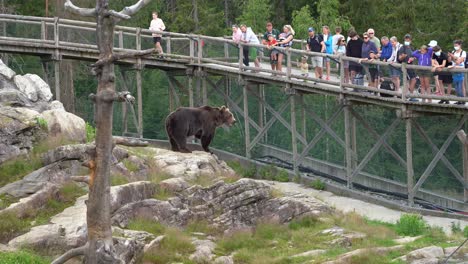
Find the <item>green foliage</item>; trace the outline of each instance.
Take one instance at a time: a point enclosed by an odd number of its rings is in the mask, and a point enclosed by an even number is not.
[[[314,226],[318,223],[318,220],[314,217],[310,216],[306,216],[301,218],[292,220],[288,225],[288,228],[292,230],[298,230],[302,228],[310,228]]]
[[[110,176],[111,180],[111,186],[115,186],[122,185],[129,183],[129,181],[127,177],[121,174],[117,173],[115,174],[113,174]]]
[[[31,222],[23,219],[18,219],[18,218],[15,213],[11,212],[7,212],[9,213],[3,213],[2,212],[1,217],[0,234],[0,243],[6,243],[11,239],[19,235],[28,231],[31,226]]]
[[[283,182],[288,182],[289,180],[289,175],[287,171],[282,169],[280,169],[275,166],[270,164],[270,165],[262,167],[259,171],[259,175],[261,179],[271,180]]]
[[[86,123],[86,136],[87,142],[91,142],[95,140],[96,134],[96,129],[91,125],[87,122]]]
[[[156,221],[140,218],[136,218],[138,219],[134,219],[129,222],[126,228],[132,230],[146,231],[147,232],[157,236],[164,234],[164,233],[166,229],[162,224]]]
[[[161,242],[159,247],[145,253],[143,258],[144,262],[148,262],[157,264],[161,264],[179,262],[188,263],[186,264],[194,263],[188,259],[189,255],[195,251],[195,246],[191,242],[191,237],[176,229],[167,229],[166,234],[164,238]]]
[[[458,221],[456,222],[451,222],[451,229],[452,233],[456,234],[457,233],[462,233],[462,228],[461,230],[460,222]]]
[[[227,161],[227,165],[233,169],[239,176],[246,178],[253,178],[256,176],[257,170],[256,166],[252,165],[248,166],[243,166],[237,161]]]
[[[314,19],[311,14],[310,6],[309,5],[305,5],[299,10],[297,10],[293,11],[292,16],[292,26],[296,32],[295,37],[298,38],[303,38],[303,39],[307,38],[308,34],[308,28],[312,26],[317,27],[316,23]]]
[[[2,252],[0,255],[0,263],[11,264],[47,264],[51,262],[50,260],[43,257],[27,251],[21,250],[22,251],[6,252]]]
[[[424,233],[427,229],[428,228],[426,222],[423,220],[421,215],[411,214],[402,214],[399,220],[396,224],[396,230],[399,235],[414,236],[420,235]]]
[[[169,199],[170,198],[175,196],[175,193],[170,190],[169,190],[165,188],[161,188],[159,185],[156,189],[155,193],[153,197],[154,198],[158,200],[165,201]]]
[[[243,12],[241,16],[237,18],[238,24],[245,24],[252,29],[255,33],[259,33],[264,31],[266,22],[269,21],[270,17],[272,13],[270,1],[268,0],[247,0],[247,2],[243,9]]]
[[[468,226],[465,226],[463,230],[463,233],[464,237],[468,238]]]
[[[123,163],[127,169],[131,172],[135,172],[139,171],[139,169],[138,165],[131,161],[127,159],[126,159],[122,161],[124,162]]]
[[[324,182],[323,181],[319,179],[316,179],[311,182],[310,183],[310,187],[314,188],[312,189],[321,190],[325,190],[326,186]]]
[[[48,125],[47,120],[43,119],[45,118],[37,117],[36,120],[37,123],[40,128],[47,131],[48,129]]]
[[[0,210],[1,210],[8,207],[10,205],[19,201],[19,198],[17,198],[7,194],[0,194]]]

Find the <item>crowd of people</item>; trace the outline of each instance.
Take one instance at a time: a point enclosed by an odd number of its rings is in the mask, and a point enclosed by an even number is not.
[[[378,88],[383,79],[383,75],[389,75],[395,91],[400,92],[402,76],[402,70],[398,67],[392,67],[392,63],[402,63],[411,64],[416,63],[420,66],[427,66],[428,70],[419,70],[407,69],[408,89],[410,93],[415,93],[415,87],[418,78],[420,85],[420,93],[424,95],[434,94],[443,96],[451,94],[453,85],[457,96],[466,97],[466,90],[463,73],[441,71],[445,68],[464,68],[468,66],[466,62],[466,52],[462,48],[462,40],[453,41],[453,52],[444,52],[435,40],[431,40],[427,45],[423,45],[417,50],[412,45],[412,35],[405,34],[402,45],[396,36],[389,37],[385,36],[380,38],[376,37],[374,29],[370,28],[360,36],[354,29],[349,29],[347,37],[343,36],[340,27],[335,27],[335,34],[331,35],[329,27],[323,26],[320,34],[312,27],[308,28],[308,35],[306,49],[312,52],[347,56],[360,59],[356,62],[344,60],[343,64],[344,70],[344,81],[348,83],[361,84],[358,77],[368,73],[368,83],[370,87]],[[260,43],[266,46],[269,53],[271,67],[272,71],[282,71],[284,53],[274,47],[291,47],[295,33],[291,25],[285,25],[282,32],[274,28],[272,23],[268,22]],[[315,78],[330,80],[330,58],[326,56],[311,56],[311,65],[314,70]],[[245,25],[232,25],[232,38],[236,42],[259,44],[259,40],[252,30]],[[245,66],[249,66],[249,61],[253,59],[256,67],[259,67],[258,48],[251,48],[244,46],[243,54]],[[303,76],[308,76],[308,57],[304,56],[299,65]],[[380,67],[374,64],[362,63],[377,60],[388,63],[390,67]],[[431,91],[431,79],[433,79],[435,91]],[[449,104],[448,100],[439,100],[440,104]],[[415,98],[411,97],[409,101],[419,101]],[[454,104],[466,104],[463,102],[457,102]]]
[[[436,41],[432,39],[427,45],[423,45],[417,50],[412,45],[412,35],[406,34],[403,39],[403,43],[399,42],[396,36],[389,37],[385,36],[380,38],[376,37],[374,29],[370,28],[360,36],[353,28],[348,31],[347,37],[343,36],[341,27],[335,27],[335,35],[331,34],[328,26],[323,26],[320,34],[312,27],[308,27],[308,36],[306,42],[306,50],[317,53],[324,53],[332,55],[340,55],[360,59],[356,61],[343,60],[344,76],[344,82],[363,85],[363,75],[369,76],[368,85],[377,89],[383,80],[382,76],[390,76],[394,91],[401,92],[402,70],[398,67],[392,67],[393,63],[400,63],[412,64],[417,61],[417,65],[428,67],[428,70],[419,70],[407,69],[408,89],[410,93],[415,93],[415,88],[418,78],[420,85],[420,93],[424,95],[434,94],[443,96],[452,94],[452,85],[457,96],[466,97],[466,90],[463,73],[443,71],[441,69],[460,68],[468,68],[466,52],[462,48],[462,40],[453,41],[453,52],[444,52]],[[261,44],[265,45],[269,54],[271,70],[281,72],[285,53],[275,47],[281,47],[285,48],[292,47],[295,32],[291,25],[284,25],[281,32],[274,28],[272,23],[268,21],[261,42],[251,28],[244,24],[232,26],[232,39],[238,43]],[[311,66],[314,70],[315,78],[320,79],[330,80],[330,58],[326,56],[315,56],[310,56]],[[243,46],[243,62],[247,67],[252,60],[256,67],[260,67],[258,48]],[[165,31],[164,22],[159,18],[157,12],[153,12],[149,29],[153,31]],[[303,56],[299,65],[302,76],[308,76],[309,65],[307,56]],[[161,35],[153,32],[153,39],[156,51],[160,56],[163,52],[161,45]],[[389,67],[380,67],[374,64],[362,63],[377,60],[388,63]],[[434,82],[435,91],[430,88],[431,78]],[[440,100],[439,104],[449,104],[448,100]],[[413,96],[409,101],[418,101]],[[456,104],[466,104],[463,102],[456,102]],[[426,101],[431,102],[431,98]]]

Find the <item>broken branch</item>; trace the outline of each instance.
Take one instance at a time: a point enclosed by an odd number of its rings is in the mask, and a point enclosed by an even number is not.
[[[65,10],[66,10],[74,14],[75,14],[87,17],[96,17],[97,13],[95,8],[81,8],[74,5],[71,1],[72,0],[66,0],[65,4],[64,5]]]
[[[138,12],[138,11],[150,2],[152,0],[140,0],[135,4],[133,5],[128,7],[124,7],[122,11],[118,12],[124,15],[131,16]]]
[[[149,145],[150,144],[146,141],[143,141],[138,139],[121,137],[113,137],[114,144],[119,145],[129,146],[140,147],[144,147]]]
[[[110,10],[106,13],[108,16],[117,17],[115,18],[127,20],[131,18],[131,17],[125,14],[118,12],[114,10]]]
[[[116,54],[113,54],[112,56],[100,59],[95,63],[91,65],[91,66],[95,68],[98,67],[102,67],[103,65],[110,64],[114,62],[122,59],[131,58],[136,58],[150,54],[154,52],[154,48],[150,49],[148,49],[140,51],[132,52],[124,52]]]
[[[89,176],[71,176],[70,179],[76,182],[82,182],[88,184],[89,184],[89,178],[90,180]]]
[[[51,263],[52,264],[62,264],[69,260],[70,259],[77,256],[84,255],[86,250],[88,246],[88,244],[85,245],[81,247],[72,249],[66,252],[58,258]]]

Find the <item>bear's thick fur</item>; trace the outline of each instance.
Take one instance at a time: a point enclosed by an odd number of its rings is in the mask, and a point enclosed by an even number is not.
[[[195,108],[187,107],[181,107],[170,113],[166,119],[166,131],[169,138],[172,150],[185,153],[189,153],[191,152],[186,146],[187,137],[194,135],[196,138],[201,140],[202,149],[207,152],[212,153],[208,147],[214,137],[216,128],[225,124],[231,126],[237,121],[226,106],[218,107],[203,106]]]

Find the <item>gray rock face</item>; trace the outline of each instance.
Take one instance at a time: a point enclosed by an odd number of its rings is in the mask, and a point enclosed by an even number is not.
[[[211,261],[215,255],[213,254],[214,248],[215,250],[216,245],[213,241],[209,240],[203,240],[193,239],[192,243],[195,247],[195,252],[189,256],[189,259],[196,262],[197,263],[207,263],[211,262]]]
[[[412,251],[406,255],[407,260],[412,261],[420,259],[426,259],[435,258],[435,259],[444,257],[444,252],[442,248],[437,246],[431,246]]]
[[[248,228],[254,226],[258,221],[267,219],[281,223],[285,223],[297,217],[308,215],[319,215],[325,212],[329,212],[331,209],[319,201],[312,198],[296,197],[284,197],[274,198],[271,194],[271,187],[266,183],[249,179],[242,179],[235,183],[227,184],[221,181],[209,187],[205,188],[198,186],[193,186],[181,192],[178,196],[167,201],[161,201],[154,199],[145,200],[124,206],[115,212],[112,218],[113,223],[122,227],[126,227],[129,221],[137,217],[146,219],[155,220],[173,226],[184,226],[191,220],[202,220],[207,221],[228,231],[240,228]]]
[[[49,85],[37,75],[33,74],[25,74],[24,76],[30,80],[33,84],[36,90],[38,100],[46,101],[47,102],[51,100],[53,96],[50,89]]]
[[[2,60],[0,60],[0,75],[4,77],[4,78],[8,80],[12,80],[12,78],[17,74],[12,70],[8,67],[8,66],[4,64]]]
[[[50,255],[57,255],[62,253],[69,249],[81,246],[86,242],[87,229],[86,224],[86,209],[85,200],[87,200],[87,194],[77,199],[75,205],[66,209],[61,213],[53,217],[50,221],[51,224],[33,227],[29,232],[11,240],[8,245],[17,248],[23,246],[29,247],[40,251]],[[137,199],[146,199],[152,196],[154,192],[154,184],[147,182],[136,182],[130,184],[113,187],[111,189],[112,198],[111,203],[112,208],[117,208],[127,203],[139,201]],[[131,244],[135,242],[123,242],[128,243],[134,250],[143,249],[144,243]],[[122,249],[124,259],[133,258],[133,254],[128,249]],[[132,239],[129,241],[136,241],[139,239]],[[127,235],[132,232],[125,232]]]
[[[31,79],[25,76],[17,75],[14,78],[14,82],[19,91],[21,91],[26,97],[26,98],[32,102],[36,102],[38,100],[38,96],[36,88],[34,84]]]

